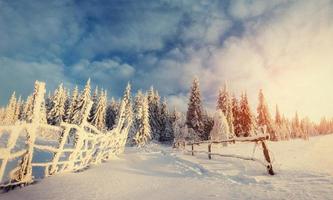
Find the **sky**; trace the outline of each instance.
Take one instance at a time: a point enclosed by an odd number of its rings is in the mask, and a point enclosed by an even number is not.
[[[300,116],[308,116],[314,120],[318,120],[323,116],[333,116],[333,0],[301,0],[297,1],[279,0],[221,0],[144,0],[57,0],[53,1],[37,0],[0,0],[0,104],[4,105],[14,90],[25,97],[32,92],[35,79],[46,82],[48,89],[52,90],[61,82],[72,89],[75,85],[83,86],[90,76],[93,84],[108,90],[110,95],[120,98],[127,83],[131,82],[134,90],[147,89],[152,85],[164,96],[168,97],[169,104],[176,106],[181,110],[185,110],[189,91],[193,78],[198,76],[205,105],[208,110],[214,110],[218,90],[226,81],[231,92],[237,96],[246,91],[254,113],[259,89],[263,89],[273,116],[275,105],[279,103],[280,111],[290,118],[297,110]]]

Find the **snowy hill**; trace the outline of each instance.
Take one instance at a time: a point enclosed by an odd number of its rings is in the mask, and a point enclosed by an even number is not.
[[[281,142],[268,142],[273,159],[273,164],[276,174],[275,176],[269,176],[263,166],[255,162],[240,160],[232,158],[219,158],[215,156],[210,161],[205,154],[192,156],[187,153],[173,150],[169,147],[153,144],[144,149],[128,148],[120,158],[89,169],[80,173],[68,173],[44,179],[36,184],[0,195],[0,200],[24,199],[28,200],[45,199],[162,199],[168,200],[173,199],[333,199],[333,147],[333,135],[313,137],[308,140],[296,140]],[[213,147],[213,152],[234,153],[251,156],[254,144],[234,144],[225,148],[219,147]],[[258,159],[262,159],[262,152],[257,148],[255,155]]]

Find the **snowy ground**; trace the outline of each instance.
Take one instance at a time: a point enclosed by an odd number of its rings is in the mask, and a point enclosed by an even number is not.
[[[274,161],[273,166],[277,174],[273,176],[268,175],[264,167],[258,163],[230,158],[219,158],[214,155],[212,160],[208,160],[206,155],[197,155],[193,157],[185,152],[175,151],[170,148],[154,144],[145,149],[138,150],[130,147],[119,159],[110,161],[97,166],[93,166],[88,170],[82,172],[63,174],[41,180],[33,185],[6,193],[0,195],[0,200],[9,200],[24,199],[28,200],[47,199],[137,199],[159,199],[163,200],[178,199],[311,199],[333,199],[333,135],[312,138],[308,141],[298,140],[274,143],[268,143]],[[254,144],[235,144],[224,148],[213,145],[213,152],[234,153],[251,156]],[[262,159],[262,152],[258,148],[255,157]],[[203,145],[202,150],[207,149]]]

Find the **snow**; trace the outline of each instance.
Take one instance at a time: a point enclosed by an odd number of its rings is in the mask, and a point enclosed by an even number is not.
[[[190,155],[179,150],[175,150],[170,147],[157,144],[151,144],[144,148],[127,148],[119,158],[99,165],[92,166],[87,170],[77,173],[64,173],[44,179],[32,185],[6,193],[0,194],[0,200],[24,199],[28,200],[47,199],[121,199],[164,199],[168,200],[173,199],[333,199],[333,147],[333,135],[313,137],[308,140],[297,140],[278,142],[267,142],[273,162],[273,167],[277,175],[273,176],[268,175],[264,167],[257,162],[240,160],[233,158],[222,158],[212,155],[212,160],[208,160],[207,155],[203,154]],[[235,153],[241,155],[252,156],[253,143],[230,144],[226,147],[213,145],[212,149],[213,153]],[[256,158],[263,159],[262,151],[258,148],[254,154]],[[196,150],[206,150],[207,146],[203,145],[199,147],[195,146]]]

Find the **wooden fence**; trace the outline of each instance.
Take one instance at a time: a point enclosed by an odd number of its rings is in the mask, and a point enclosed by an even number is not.
[[[212,156],[228,157],[241,159],[246,160],[254,161],[259,163],[265,166],[267,170],[267,171],[270,175],[274,175],[276,173],[274,173],[272,164],[267,145],[265,141],[269,139],[269,135],[263,134],[264,135],[259,135],[251,137],[239,137],[231,139],[215,141],[190,142],[184,144],[184,148],[186,149],[186,145],[191,146],[191,150],[187,150],[193,156],[197,153],[203,153],[208,155],[208,159],[212,159]],[[261,144],[265,161],[263,161],[253,157],[249,157],[231,154],[212,153],[212,144],[234,143],[236,143],[237,142],[251,142],[255,143],[254,149],[253,152],[254,152],[256,147]],[[197,145],[198,146],[202,144],[207,144],[208,146],[207,152],[205,151],[195,151],[195,146]]]
[[[82,169],[92,164],[97,164],[123,152],[127,138],[129,128],[131,124],[131,118],[127,109],[128,102],[124,98],[121,104],[117,122],[115,126],[111,131],[103,132],[90,124],[86,120],[90,111],[91,105],[91,101],[83,116],[83,120],[80,125],[63,123],[59,126],[54,126],[40,123],[39,116],[42,101],[40,99],[44,98],[45,90],[45,83],[36,82],[35,88],[38,92],[37,97],[34,103],[33,118],[31,123],[21,122],[11,126],[0,126],[0,139],[3,134],[7,134],[8,138],[4,148],[0,148],[0,188],[6,188],[18,185],[24,185],[32,183],[34,179],[33,174],[34,167],[44,167],[44,176],[48,176],[67,171],[74,171]],[[58,133],[57,145],[41,144],[38,141],[38,136],[44,132]],[[53,155],[51,161],[42,160],[38,162],[33,160],[36,151],[50,152]],[[7,168],[9,162],[16,159],[20,160],[16,166],[8,172]],[[17,149],[19,138],[23,138],[25,138],[25,147]],[[71,138],[75,138],[72,146],[68,147],[67,142]]]

